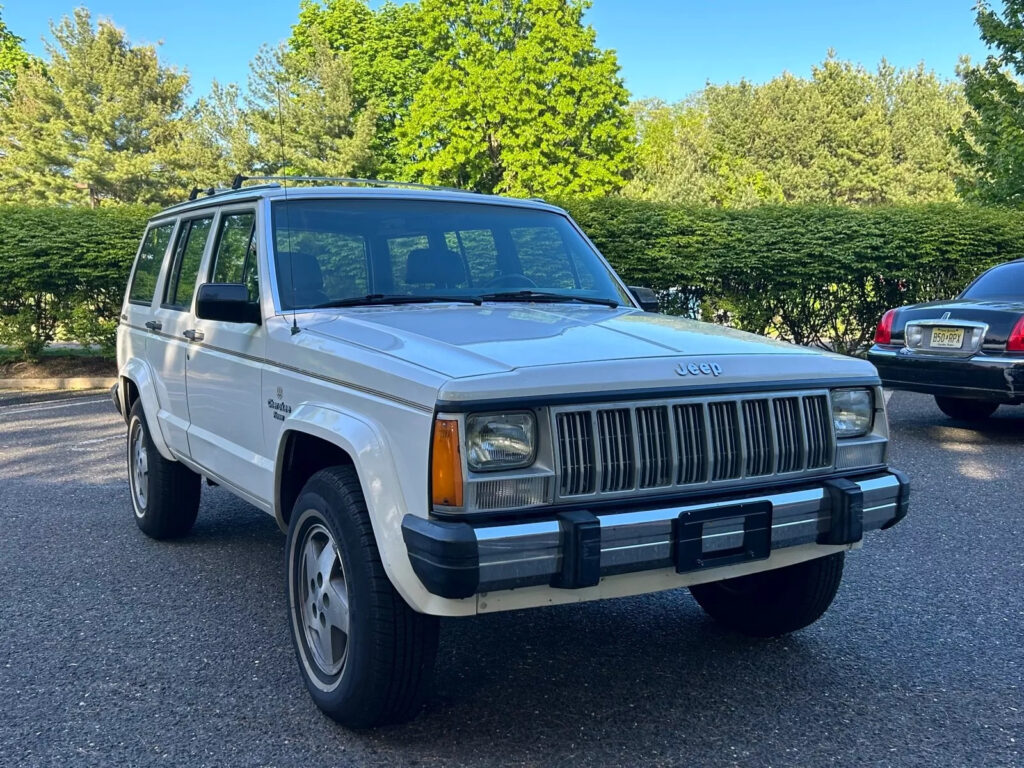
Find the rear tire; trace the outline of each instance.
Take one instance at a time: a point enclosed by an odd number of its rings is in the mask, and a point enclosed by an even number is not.
[[[983,420],[991,416],[999,407],[999,403],[988,401],[939,396],[935,396],[935,401],[940,410],[948,417],[956,420],[973,421]]]
[[[147,535],[156,539],[169,539],[184,536],[190,531],[196,520],[200,498],[201,477],[179,462],[168,460],[161,456],[153,443],[140,399],[131,409],[128,426],[127,464],[134,515],[138,527]]]
[[[691,594],[707,614],[729,629],[752,637],[772,637],[786,634],[806,627],[821,617],[832,603],[842,579],[845,553],[839,553],[756,574],[690,587]]]
[[[291,633],[299,666],[311,697],[324,713],[344,726],[358,729],[410,720],[419,712],[431,686],[439,632],[439,619],[415,612],[397,592],[384,572],[356,471],[348,465],[320,470],[309,479],[296,501],[289,524],[286,552],[288,573],[287,586]]]

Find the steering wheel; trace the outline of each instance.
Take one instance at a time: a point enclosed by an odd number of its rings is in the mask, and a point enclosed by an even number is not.
[[[486,282],[483,287],[487,289],[505,289],[528,288],[537,288],[537,283],[524,275],[517,273],[512,273],[497,276]]]

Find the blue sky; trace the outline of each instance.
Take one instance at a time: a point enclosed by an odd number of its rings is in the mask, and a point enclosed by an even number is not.
[[[596,0],[586,19],[596,30],[600,47],[616,49],[627,85],[636,98],[656,96],[673,102],[701,88],[706,82],[765,81],[785,70],[803,76],[834,47],[838,55],[873,68],[883,56],[899,67],[912,67],[921,61],[944,77],[952,77],[960,54],[981,58],[985,52],[974,25],[973,0],[681,0]],[[96,17],[111,17],[134,41],[161,42],[161,61],[186,69],[192,74],[194,95],[202,95],[212,80],[244,82],[249,61],[263,42],[276,43],[286,38],[297,17],[298,0],[93,0],[87,4]],[[23,38],[31,51],[41,53],[50,20],[70,13],[74,0],[1,0],[6,25]]]

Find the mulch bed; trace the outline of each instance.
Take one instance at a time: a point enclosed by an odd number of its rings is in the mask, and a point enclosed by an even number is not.
[[[57,356],[28,361],[0,361],[0,379],[7,378],[60,378],[83,377],[116,377],[117,366],[115,360],[108,358],[81,356]]]

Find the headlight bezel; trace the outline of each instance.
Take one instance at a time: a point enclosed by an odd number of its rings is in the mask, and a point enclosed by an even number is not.
[[[536,462],[538,453],[539,433],[537,416],[533,411],[524,409],[504,411],[469,413],[465,416],[465,434],[463,439],[467,469],[474,473],[506,472],[528,468]],[[529,451],[522,451],[522,458],[515,460],[493,459],[482,461],[478,458],[483,451],[482,428],[489,424],[500,424],[506,419],[504,426],[514,429],[518,426],[513,423],[516,419],[522,419],[527,428],[521,429],[526,438],[524,442],[529,447]]]
[[[871,433],[874,427],[875,413],[875,394],[873,389],[868,387],[847,387],[830,390],[830,406],[834,432],[837,440],[843,440],[862,437]],[[840,426],[843,422],[854,425],[849,427]],[[841,413],[846,416],[845,420],[840,418]],[[856,402],[860,397],[864,398],[862,402]]]

